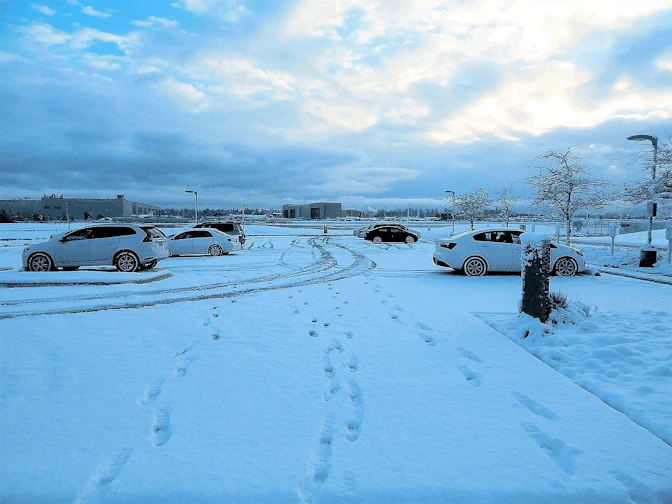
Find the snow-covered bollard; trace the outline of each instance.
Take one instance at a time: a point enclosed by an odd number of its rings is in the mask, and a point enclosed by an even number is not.
[[[549,284],[550,262],[550,247],[551,241],[549,236],[545,234],[529,233],[520,234],[522,245],[522,294],[521,311],[545,323],[548,319],[550,311]]]

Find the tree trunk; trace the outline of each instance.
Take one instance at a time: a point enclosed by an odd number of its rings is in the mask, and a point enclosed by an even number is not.
[[[571,218],[567,216],[566,225],[567,232],[566,237],[566,245],[569,246],[570,246],[571,228]]]

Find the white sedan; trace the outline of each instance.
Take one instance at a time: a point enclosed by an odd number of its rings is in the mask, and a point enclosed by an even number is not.
[[[469,276],[481,276],[489,272],[521,272],[521,244],[520,235],[525,231],[506,228],[500,228],[462,232],[444,241],[437,242],[433,256],[433,261],[436,265],[462,271]],[[567,246],[551,244],[551,256],[550,265],[551,271],[561,276],[573,276],[580,272],[585,271],[586,263],[581,251]]]
[[[228,254],[235,249],[241,248],[237,241],[234,244],[235,237],[219,231],[215,229],[190,229],[190,230],[180,233],[170,238],[168,245],[171,256],[202,254],[208,254],[214,256],[218,256]]]

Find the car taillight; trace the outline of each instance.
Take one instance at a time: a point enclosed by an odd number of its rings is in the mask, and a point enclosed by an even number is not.
[[[453,242],[449,242],[451,243],[441,243],[440,246],[447,249],[451,250],[457,246],[457,243]]]

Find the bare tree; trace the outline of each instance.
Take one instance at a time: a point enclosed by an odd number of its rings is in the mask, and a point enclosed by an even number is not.
[[[565,221],[567,230],[566,244],[570,246],[571,238],[571,221],[577,211],[590,208],[600,208],[604,206],[611,200],[606,191],[608,184],[604,181],[589,176],[577,155],[575,148],[569,148],[564,154],[553,151],[537,156],[531,165],[538,169],[538,174],[524,181],[537,192],[531,205],[550,209],[551,213]]]
[[[480,189],[460,195],[457,199],[457,206],[461,215],[465,217],[470,223],[471,228],[473,231],[475,221],[483,217],[489,203],[487,192],[485,189]]]
[[[506,228],[508,227],[512,216],[514,207],[522,200],[522,197],[512,195],[512,188],[510,187],[502,190],[493,201],[499,208],[500,217],[504,220]]]

